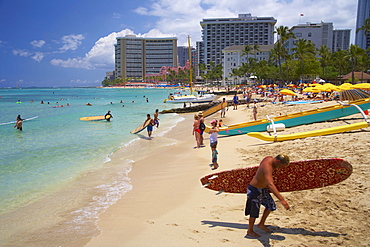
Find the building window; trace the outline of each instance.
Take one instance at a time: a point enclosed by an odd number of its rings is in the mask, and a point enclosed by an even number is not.
[[[308,33],[308,37],[311,37],[312,35],[312,33]]]

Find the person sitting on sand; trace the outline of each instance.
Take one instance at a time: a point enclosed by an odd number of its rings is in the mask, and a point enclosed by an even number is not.
[[[248,228],[247,235],[256,238],[261,237],[253,229],[255,221],[259,216],[260,205],[262,204],[265,208],[263,215],[260,222],[257,227],[266,231],[271,232],[265,225],[265,222],[271,211],[276,211],[276,205],[269,192],[270,191],[278,198],[286,210],[290,208],[289,204],[285,200],[284,198],[277,189],[274,183],[272,174],[274,169],[282,168],[289,165],[289,156],[281,154],[275,157],[268,156],[263,159],[260,164],[255,175],[248,186],[247,193],[247,199],[245,211],[245,216],[250,215]]]

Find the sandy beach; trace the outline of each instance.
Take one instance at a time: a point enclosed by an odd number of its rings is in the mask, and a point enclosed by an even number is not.
[[[266,223],[273,232],[271,234],[255,228],[256,232],[263,236],[257,240],[245,236],[248,225],[248,217],[244,217],[244,210],[246,195],[238,194],[217,193],[201,187],[200,178],[213,172],[210,167],[211,153],[208,134],[204,134],[206,147],[195,149],[196,144],[192,132],[193,114],[181,114],[186,119],[164,136],[178,141],[176,144],[161,149],[155,154],[137,161],[129,174],[133,189],[122,197],[118,202],[110,207],[101,215],[98,224],[102,234],[91,239],[79,243],[80,246],[235,246],[368,246],[370,239],[368,232],[370,225],[369,186],[369,172],[370,128],[326,136],[274,143],[266,142],[244,135],[225,137],[219,136],[218,145],[218,171],[257,165],[265,156],[283,153],[288,154],[292,161],[325,158],[343,158],[353,165],[353,173],[347,180],[335,185],[312,190],[282,193],[292,208],[287,212],[274,196],[278,209],[270,215]],[[325,102],[323,103],[292,106],[259,102],[258,119],[273,115],[291,113],[337,103]],[[283,133],[291,133],[323,128],[361,121],[361,114],[356,114],[340,120],[313,124],[286,129]],[[229,108],[223,121],[225,125],[253,120],[252,110],[241,104],[236,111]],[[213,119],[220,119],[220,112],[206,118],[207,123]],[[154,135],[153,142],[162,137]]]

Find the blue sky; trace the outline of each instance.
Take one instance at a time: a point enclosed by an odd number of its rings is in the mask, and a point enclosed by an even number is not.
[[[114,70],[114,45],[117,37],[129,34],[145,37],[178,37],[178,45],[186,45],[186,37],[190,34],[193,44],[201,38],[201,29],[199,22],[204,18],[229,17],[236,17],[241,13],[250,13],[254,16],[275,17],[278,21],[277,26],[283,25],[288,27],[307,22],[318,23],[322,21],[333,22],[335,29],[352,29],[352,37],[354,37],[357,8],[357,0],[188,0],[184,1],[172,0],[142,0],[138,1],[122,0],[33,0],[0,0],[0,87],[59,86],[99,86],[104,78],[105,72]]]

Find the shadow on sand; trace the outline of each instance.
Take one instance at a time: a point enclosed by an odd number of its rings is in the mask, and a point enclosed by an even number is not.
[[[268,228],[274,232],[268,233],[256,227],[255,228],[256,232],[262,236],[258,239],[264,247],[270,247],[270,239],[274,240],[278,240],[280,241],[285,240],[285,237],[281,235],[278,235],[278,233],[289,234],[312,236],[327,237],[335,237],[344,236],[347,234],[342,234],[325,231],[321,231],[319,232],[306,230],[302,228],[285,228],[274,226],[268,226]],[[221,227],[248,230],[248,224],[235,223],[203,220],[201,221],[202,225],[209,225],[210,228],[217,227]],[[246,235],[245,238],[256,239]]]

